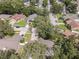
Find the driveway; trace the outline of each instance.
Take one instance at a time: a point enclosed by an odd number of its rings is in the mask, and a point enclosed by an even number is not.
[[[13,35],[15,36],[11,37],[0,39],[0,49],[3,50],[4,48],[11,49],[15,49],[17,52],[20,47],[19,42],[22,38],[22,37],[17,34],[18,35]]]

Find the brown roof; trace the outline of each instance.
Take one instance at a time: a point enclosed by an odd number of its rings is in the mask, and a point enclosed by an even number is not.
[[[75,34],[76,33],[71,32],[70,30],[66,30],[66,32],[65,30],[63,34],[68,37]]]
[[[79,29],[79,22],[77,22],[72,19],[68,19],[67,18],[66,23],[70,25],[72,29]]]
[[[24,16],[26,15],[20,14],[16,14],[12,16],[11,19],[19,20],[26,17]]]

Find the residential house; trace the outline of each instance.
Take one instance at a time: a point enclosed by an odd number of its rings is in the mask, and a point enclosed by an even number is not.
[[[0,19],[3,20],[8,20],[9,19],[11,15],[5,14],[0,14]]]
[[[14,14],[13,16],[10,17],[11,20],[10,20],[10,23],[16,32],[20,32],[26,26],[26,22],[25,22],[26,16],[22,14]],[[21,21],[21,22],[20,21]],[[19,22],[20,22],[20,23]]]
[[[15,14],[9,18],[12,19],[10,21],[10,23],[13,27],[14,25],[14,24],[20,20],[25,20],[26,16],[22,14]]]
[[[79,22],[76,21],[72,19],[69,18],[65,20],[66,24],[68,24],[71,28],[72,32],[74,30],[79,30]]]
[[[74,35],[75,35],[75,33],[69,30],[65,30],[63,33],[64,36],[67,37]]]

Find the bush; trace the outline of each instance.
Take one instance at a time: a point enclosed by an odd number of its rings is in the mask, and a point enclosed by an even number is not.
[[[19,43],[24,43],[26,41],[23,39],[19,41],[21,42]]]

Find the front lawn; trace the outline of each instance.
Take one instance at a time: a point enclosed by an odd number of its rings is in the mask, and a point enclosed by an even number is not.
[[[23,20],[18,21],[17,23],[20,27],[24,27],[26,24],[27,23]]]
[[[64,25],[58,25],[57,27],[60,29],[67,30],[67,27]]]
[[[59,20],[63,15],[61,14],[56,14],[56,16]]]
[[[62,20],[57,20],[58,23],[64,23],[64,21]]]
[[[31,32],[29,31],[27,31],[24,37],[24,41],[26,42],[30,40],[31,38]]]
[[[20,40],[20,43],[24,43],[29,41],[31,38],[31,32],[29,31],[27,31],[25,35],[24,35],[22,40]]]

